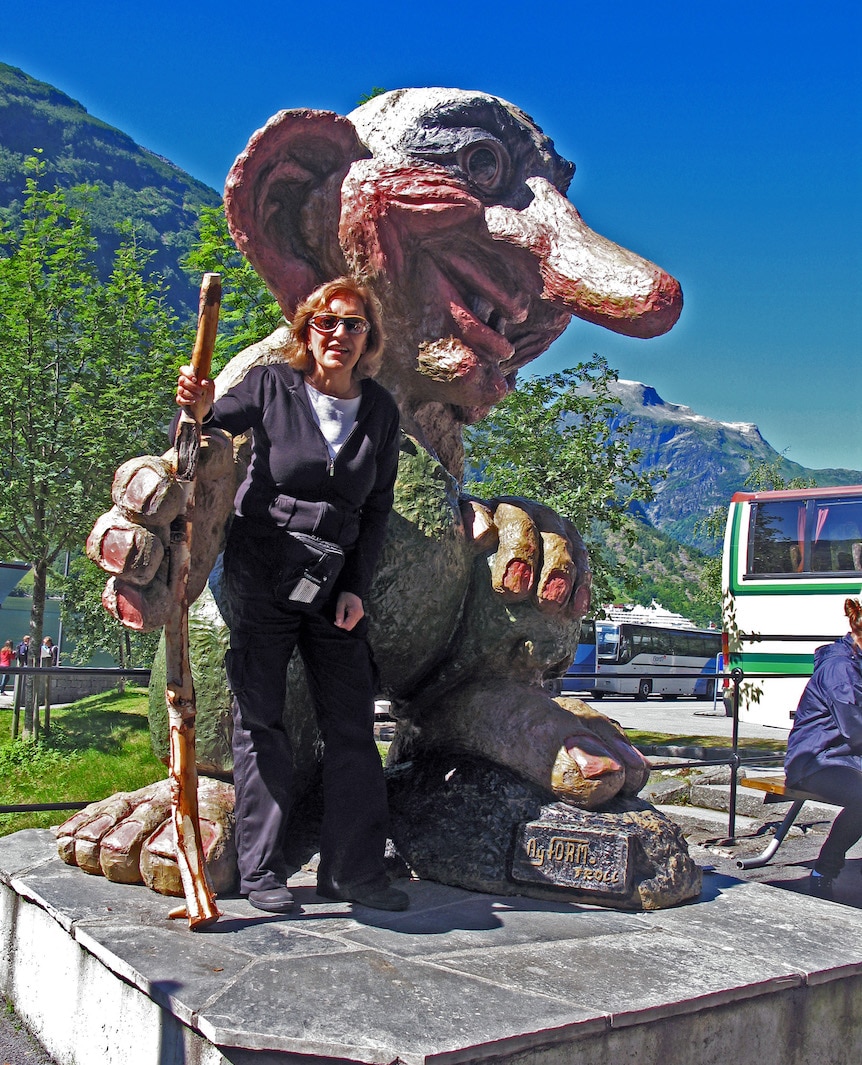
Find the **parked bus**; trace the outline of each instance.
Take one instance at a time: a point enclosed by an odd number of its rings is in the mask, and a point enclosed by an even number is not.
[[[564,675],[546,682],[545,687],[555,695],[587,692],[593,687],[596,670],[596,622],[584,618],[581,623],[579,638],[574,660]]]
[[[630,695],[642,700],[655,693],[669,699],[681,696],[713,699],[718,656],[721,652],[721,633],[717,630],[704,630],[660,626],[628,622],[597,622],[597,675],[591,695],[601,699],[605,694]]]
[[[817,647],[844,635],[848,628],[843,609],[844,598],[859,596],[862,589],[862,486],[736,493],[730,504],[724,544],[722,583],[724,650],[728,670],[739,666],[747,676],[740,687],[740,719],[789,730],[802,689],[813,670],[813,654]],[[790,678],[761,677],[757,674],[791,674]]]

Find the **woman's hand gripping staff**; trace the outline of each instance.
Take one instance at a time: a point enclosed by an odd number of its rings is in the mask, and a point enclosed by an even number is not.
[[[166,698],[169,722],[171,802],[178,864],[187,906],[171,913],[172,917],[187,916],[192,932],[213,923],[220,915],[206,876],[198,810],[195,741],[196,700],[189,659],[188,600],[187,588],[193,537],[195,478],[201,442],[201,426],[194,409],[183,406],[176,436],[176,478],[185,491],[185,507],[171,525],[169,588],[174,606],[165,624],[166,662]],[[221,275],[209,273],[204,276],[200,294],[197,334],[191,365],[198,382],[209,377],[221,298]]]

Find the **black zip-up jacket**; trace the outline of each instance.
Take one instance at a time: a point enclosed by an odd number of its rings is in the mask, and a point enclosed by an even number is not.
[[[362,395],[355,425],[333,461],[330,457],[326,441],[313,415],[302,374],[285,363],[252,367],[243,379],[217,400],[203,425],[224,429],[232,435],[252,432],[252,457],[248,472],[235,497],[235,514],[267,528],[279,527],[312,534],[343,547],[347,558],[337,587],[366,599],[393,503],[399,448],[399,413],[392,395],[371,379],[361,380]]]

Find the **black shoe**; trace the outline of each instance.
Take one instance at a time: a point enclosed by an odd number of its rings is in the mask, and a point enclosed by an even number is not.
[[[831,900],[833,899],[833,879],[813,871],[809,878],[809,894],[821,898]]]
[[[403,911],[409,907],[409,896],[404,892],[389,885],[361,887],[354,889],[339,889],[326,885],[318,885],[317,894],[324,898],[340,901],[352,902],[372,908],[390,911]]]
[[[291,892],[285,886],[271,889],[252,890],[248,892],[248,901],[254,907],[263,911],[279,914],[290,913],[295,907],[295,901]]]

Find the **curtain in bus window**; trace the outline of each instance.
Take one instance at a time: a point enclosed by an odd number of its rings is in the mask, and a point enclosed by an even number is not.
[[[804,559],[799,545],[805,541],[800,537],[800,529],[805,530],[805,501],[769,501],[755,504],[753,530],[750,540],[747,572],[755,574],[776,574],[800,572]]]
[[[862,501],[852,500],[831,500],[817,505],[811,554],[811,569],[818,572],[845,572],[862,570]]]
[[[806,520],[807,508],[803,505],[799,505],[798,509],[797,528],[797,552],[798,558],[794,567],[797,572],[803,572],[805,557],[804,551],[806,527]]]

